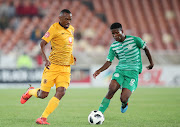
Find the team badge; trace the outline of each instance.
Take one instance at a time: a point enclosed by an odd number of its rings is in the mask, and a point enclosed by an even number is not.
[[[133,47],[132,43],[131,45],[130,43],[127,47],[128,49],[132,49]]]
[[[72,43],[72,37],[69,37],[68,41],[69,39],[69,43]]]
[[[44,36],[46,38],[48,38],[50,35],[49,31],[48,33],[47,31]]]
[[[115,73],[114,76],[115,77],[119,77],[119,73]]]
[[[47,83],[47,79],[44,79],[43,83],[46,84]]]

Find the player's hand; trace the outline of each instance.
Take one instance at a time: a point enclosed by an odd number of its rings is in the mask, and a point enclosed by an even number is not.
[[[76,66],[76,59],[77,61],[76,57],[74,57],[74,62]]]
[[[151,64],[145,68],[149,69],[148,70],[152,69],[154,65],[155,64]]]
[[[93,74],[93,76],[96,80],[96,76],[97,76],[102,72],[98,70],[94,72],[96,73]]]
[[[49,68],[49,67],[51,64],[49,60],[46,60],[45,62],[45,66],[48,70]]]

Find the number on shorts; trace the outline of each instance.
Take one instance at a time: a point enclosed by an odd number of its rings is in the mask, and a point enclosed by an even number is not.
[[[130,86],[133,86],[134,85],[135,79],[131,79],[130,84]]]

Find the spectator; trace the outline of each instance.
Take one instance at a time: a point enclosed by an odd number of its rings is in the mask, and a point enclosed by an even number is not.
[[[38,14],[38,9],[35,5],[34,3],[29,0],[24,0],[23,3],[17,2],[16,2],[15,6],[16,4],[16,14],[19,16],[28,16],[32,17],[33,16],[37,16]]]
[[[33,21],[31,22],[33,22],[33,26],[35,26],[35,27],[31,34],[30,40],[34,41],[33,42],[33,43],[38,44],[39,40],[41,40],[41,38],[44,34],[43,30],[42,29],[42,25],[39,25],[40,21],[40,18],[38,17],[33,17]]]
[[[24,53],[18,57],[17,62],[17,67],[20,68],[32,68],[33,63],[31,57],[25,53]]]
[[[0,19],[0,29],[4,30],[6,27],[7,29],[7,27],[9,23],[8,17],[4,15],[2,15]]]
[[[0,18],[4,16],[7,16],[8,8],[8,6],[6,5],[7,4],[1,1],[0,2]]]
[[[81,40],[82,36],[81,31],[77,30],[74,34],[74,36],[77,41]]]
[[[36,45],[39,41],[40,39],[41,41],[41,37],[45,34],[44,33],[40,28],[39,26],[36,26],[32,32],[31,34],[31,38],[30,38]]]
[[[9,1],[6,2],[7,8],[7,17],[10,19],[14,17],[15,15],[15,10],[14,3],[13,2],[9,0]]]
[[[39,52],[36,57],[35,56],[36,62],[38,67],[42,67],[43,63],[43,59],[41,53]]]

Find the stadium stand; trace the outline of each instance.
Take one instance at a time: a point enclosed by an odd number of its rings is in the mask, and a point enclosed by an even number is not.
[[[58,21],[58,15],[60,10],[67,8],[72,12],[73,16],[72,25],[75,27],[76,31],[80,31],[80,34],[82,34],[81,40],[78,40],[75,38],[76,43],[77,55],[81,55],[83,51],[88,55],[83,57],[93,56],[95,54],[100,53],[105,56],[110,44],[113,40],[109,27],[113,22],[120,22],[123,26],[125,33],[137,36],[139,36],[145,40],[150,49],[156,52],[180,52],[180,39],[179,35],[180,31],[180,13],[179,9],[180,1],[178,0],[109,0],[38,0],[34,1],[28,0],[24,1],[18,0],[1,0],[0,3],[0,46],[1,54],[4,55],[14,52],[18,52],[20,47],[33,57],[39,53],[38,48],[39,44],[38,42],[34,43],[31,38],[31,35],[35,28],[35,26],[40,25],[40,29],[45,32],[51,24]],[[33,8],[31,12],[29,8]],[[12,13],[14,9],[15,13]],[[87,42],[84,44],[80,43]]]

